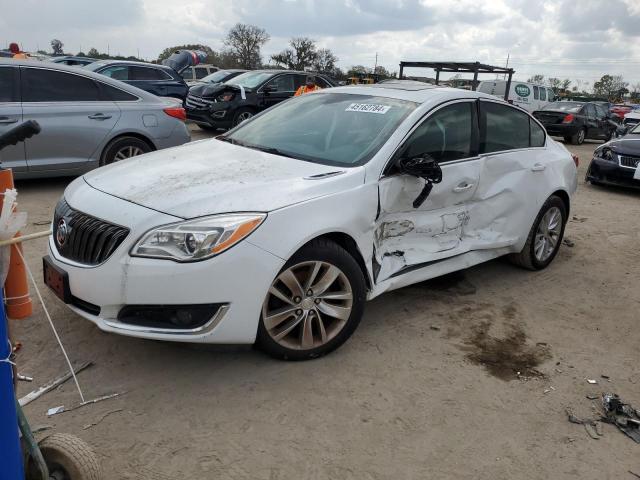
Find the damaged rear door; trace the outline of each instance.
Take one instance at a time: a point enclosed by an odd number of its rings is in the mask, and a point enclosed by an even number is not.
[[[376,223],[374,243],[374,273],[377,283],[406,272],[468,251],[470,243],[468,239],[469,205],[472,201],[478,184],[483,159],[478,156],[478,121],[476,101],[472,100],[459,100],[438,107],[419,123],[393,156],[379,183],[379,213]],[[424,179],[400,173],[397,164],[401,158],[432,158],[437,161],[442,171],[442,181],[434,185],[427,199],[416,209],[413,204],[425,185]]]

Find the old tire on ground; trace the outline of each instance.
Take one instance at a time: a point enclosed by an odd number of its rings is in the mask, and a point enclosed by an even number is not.
[[[583,144],[586,137],[586,130],[582,127],[576,134],[572,135],[570,140],[572,144],[579,145]]]
[[[233,119],[233,125],[234,127],[238,125],[244,121],[249,119],[255,115],[255,113],[252,109],[248,108],[239,108],[235,113]]]
[[[540,270],[545,268],[553,261],[561,245],[567,220],[567,208],[562,199],[552,194],[547,200],[541,209],[533,224],[524,247],[521,252],[508,256],[512,263],[530,270]]]
[[[100,166],[108,165],[124,159],[150,152],[152,149],[149,144],[140,138],[129,136],[126,136],[117,138],[110,142],[104,150],[100,160]]]
[[[266,353],[276,358],[288,360],[307,360],[327,354],[340,346],[352,335],[359,323],[363,314],[366,291],[365,279],[357,262],[348,252],[334,242],[324,239],[316,239],[300,249],[284,266],[272,284],[264,300],[255,344]]]
[[[82,440],[72,435],[60,433],[56,433],[46,438],[38,444],[49,470],[50,478],[69,480],[99,480],[102,478],[99,463],[96,456],[90,447]]]

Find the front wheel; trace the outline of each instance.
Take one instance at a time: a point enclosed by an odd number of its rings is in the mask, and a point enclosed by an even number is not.
[[[357,262],[345,249],[330,241],[321,239],[312,242],[300,250],[287,262],[271,285],[264,301],[257,336],[257,346],[273,357],[290,360],[306,360],[324,355],[339,347],[353,334],[363,315],[366,290],[364,277]]]
[[[68,480],[100,480],[102,477],[100,467],[96,455],[87,444],[80,439],[72,435],[57,433],[46,438],[38,444],[48,468],[51,479]],[[27,473],[27,478],[34,478],[29,469]]]
[[[567,220],[567,209],[562,199],[554,195],[547,199],[539,213],[529,233],[524,247],[520,253],[510,255],[510,260],[517,265],[530,270],[540,270],[546,268],[554,259],[560,247],[562,241]]]
[[[233,118],[233,125],[234,127],[238,125],[244,121],[249,119],[253,117],[255,113],[254,112],[254,111],[248,108],[241,108],[236,111],[236,112]]]

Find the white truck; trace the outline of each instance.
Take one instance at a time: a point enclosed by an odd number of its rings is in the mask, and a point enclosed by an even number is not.
[[[509,93],[507,100],[511,103],[531,112],[541,109],[549,103],[555,101],[555,95],[552,89],[542,85],[525,82],[512,81],[510,86]],[[477,90],[504,99],[507,86],[507,80],[496,80],[480,82]]]

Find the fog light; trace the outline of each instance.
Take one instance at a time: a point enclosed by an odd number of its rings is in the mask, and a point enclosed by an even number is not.
[[[203,304],[201,305],[129,305],[122,308],[118,314],[118,320],[123,323],[153,328],[173,329],[178,330],[194,329],[204,326],[218,311],[223,304]]]

